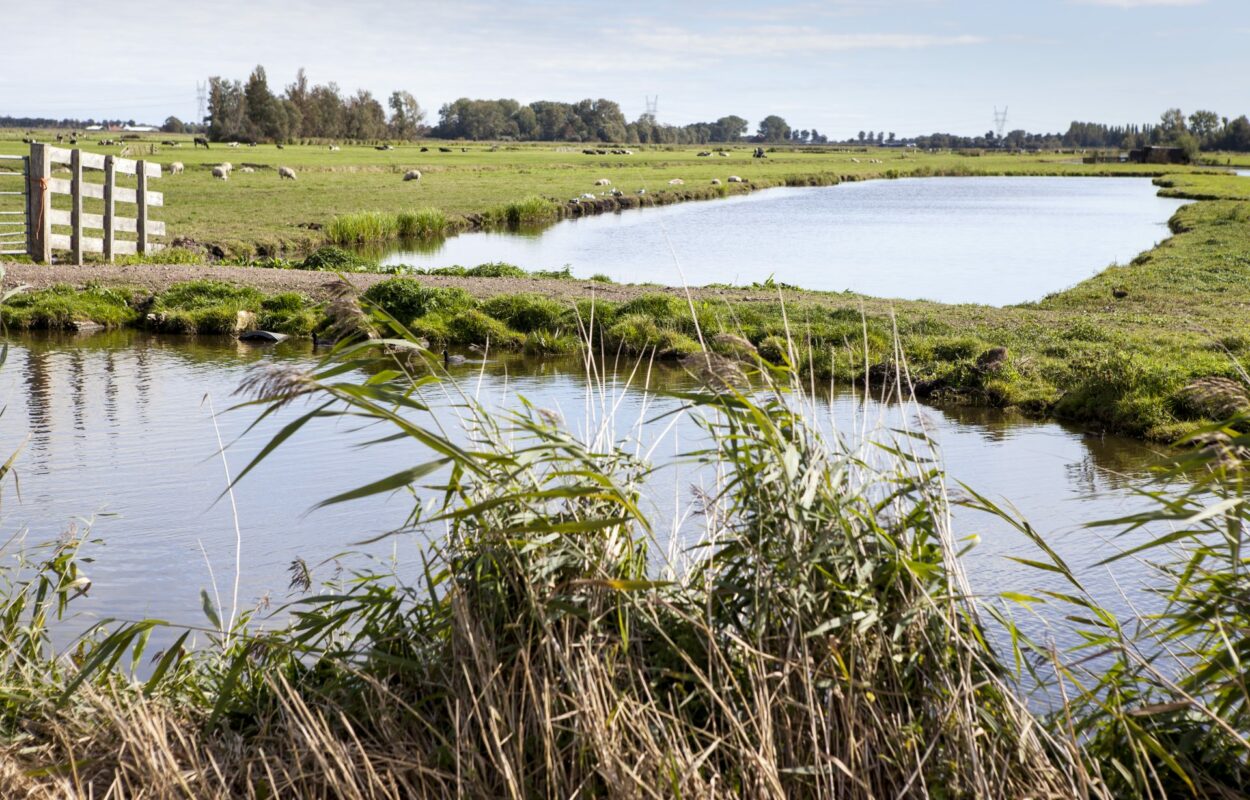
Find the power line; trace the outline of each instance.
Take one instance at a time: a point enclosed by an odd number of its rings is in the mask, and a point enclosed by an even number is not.
[[[646,96],[646,114],[654,119],[658,113],[658,95],[654,96],[655,97]]]

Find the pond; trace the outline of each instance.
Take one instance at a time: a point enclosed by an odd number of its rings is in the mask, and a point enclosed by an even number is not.
[[[225,339],[157,337],[126,331],[86,336],[22,337],[10,341],[9,362],[0,369],[0,455],[6,456],[25,442],[16,467],[18,481],[5,484],[0,519],[5,539],[23,530],[27,545],[51,541],[69,529],[90,525],[93,588],[82,608],[97,617],[156,617],[182,624],[204,624],[199,591],[215,586],[227,608],[235,575],[236,536],[212,411],[235,475],[299,409],[287,409],[243,436],[257,409],[225,410],[240,399],[232,394],[250,366],[260,363],[312,364],[312,345],[296,342],[263,349]],[[1136,564],[1117,566],[1115,579],[1092,565],[1109,554],[1104,534],[1080,528],[1085,521],[1121,516],[1141,506],[1131,487],[1156,456],[1147,446],[1131,440],[1087,436],[1071,428],[980,409],[941,410],[862,401],[849,391],[818,401],[818,411],[844,432],[863,427],[924,425],[939,444],[950,476],[989,497],[1011,501],[1085,577],[1115,603],[1120,588],[1148,578]],[[245,478],[235,491],[240,537],[240,602],[246,606],[268,598],[277,605],[288,598],[288,566],[297,557],[312,565],[314,579],[325,579],[368,558],[393,559],[401,571],[414,570],[424,539],[416,535],[395,536],[364,548],[353,544],[402,525],[413,501],[404,493],[308,511],[320,500],[424,461],[428,455],[403,442],[362,449],[355,446],[379,433],[328,424],[308,426]],[[619,434],[676,406],[676,400],[630,388],[624,371],[589,385],[581,361],[510,358],[456,368],[460,387],[495,408],[516,408],[518,396],[561,414],[573,431],[583,431],[601,408],[617,406],[612,419]],[[697,521],[674,522],[690,509],[690,485],[705,479],[692,464],[672,464],[673,454],[697,448],[702,432],[688,416],[662,435],[663,424],[644,428],[663,464],[646,497],[661,545],[681,548]],[[974,588],[983,595],[1021,586],[1060,588],[1044,574],[1010,562],[1005,556],[1034,554],[1008,526],[983,514],[956,510],[957,536],[982,536],[966,558]],[[457,428],[454,388],[442,383],[425,393],[440,423]],[[688,376],[678,370],[658,369],[651,382],[665,389],[691,388]]]
[[[701,285],[715,283],[746,285],[770,279],[812,290],[849,291],[882,297],[1003,305],[1036,300],[1077,283],[1115,263],[1125,263],[1171,234],[1165,223],[1185,201],[1160,197],[1148,178],[978,177],[877,180],[817,188],[780,188],[719,200],[643,209],[565,221],[533,234],[469,232],[418,251],[404,246],[384,255],[383,262],[426,268],[502,261],[533,270],[569,267],[581,279],[602,273],[620,282]]]

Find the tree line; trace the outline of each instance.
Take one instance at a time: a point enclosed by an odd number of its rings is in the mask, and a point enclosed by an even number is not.
[[[294,82],[277,94],[270,88],[264,68],[258,65],[245,82],[214,76],[209,79],[209,114],[205,122],[209,138],[219,141],[285,141],[308,138],[369,140],[412,139],[422,136],[445,139],[696,144],[748,141],[821,143],[829,140],[814,129],[794,129],[782,118],[773,114],[763,119],[752,136],[748,120],[736,115],[725,115],[713,121],[678,125],[660,123],[649,113],[628,121],[618,103],[605,99],[586,99],[575,102],[538,101],[523,105],[515,99],[481,99],[461,98],[440,107],[436,124],[426,127],[425,113],[410,91],[394,91],[384,105],[365,89],[345,95],[335,83],[311,86],[301,68]],[[171,116],[164,127],[174,133],[188,126]]]

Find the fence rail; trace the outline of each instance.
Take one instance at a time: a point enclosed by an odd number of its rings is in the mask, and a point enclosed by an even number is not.
[[[17,197],[22,199],[16,205],[20,206],[20,210],[11,210],[8,202],[0,209],[0,255],[25,255],[28,251],[29,226],[28,221],[29,208],[26,198],[27,165],[28,159],[25,155],[0,155],[0,198],[9,197]]]
[[[153,236],[166,236],[165,223],[149,219],[148,208],[164,206],[163,193],[149,190],[148,181],[163,176],[160,164],[34,143],[25,171],[28,177],[27,238],[29,255],[37,262],[50,263],[53,250],[69,250],[74,262],[81,264],[85,253],[99,253],[110,263],[115,255],[146,254],[162,249],[162,245],[148,240]],[[84,198],[103,201],[103,214],[83,212]],[[57,194],[68,195],[71,201],[69,210],[52,208],[52,197]],[[92,183],[84,181],[84,169],[103,170],[103,183]],[[71,177],[67,179],[52,177],[52,164],[68,165]],[[136,188],[117,186],[117,174],[136,176]],[[134,204],[134,217],[117,216],[116,203]],[[117,232],[136,234],[134,240],[121,240],[114,237]],[[69,234],[52,232],[53,225],[71,228]],[[102,236],[93,238],[84,234],[85,230],[101,230]]]

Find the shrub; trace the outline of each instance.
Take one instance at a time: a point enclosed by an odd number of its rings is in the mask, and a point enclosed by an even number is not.
[[[426,207],[413,211],[398,212],[395,219],[395,231],[396,235],[403,238],[424,239],[435,239],[444,237],[453,231],[453,226],[445,212],[438,208]]]

